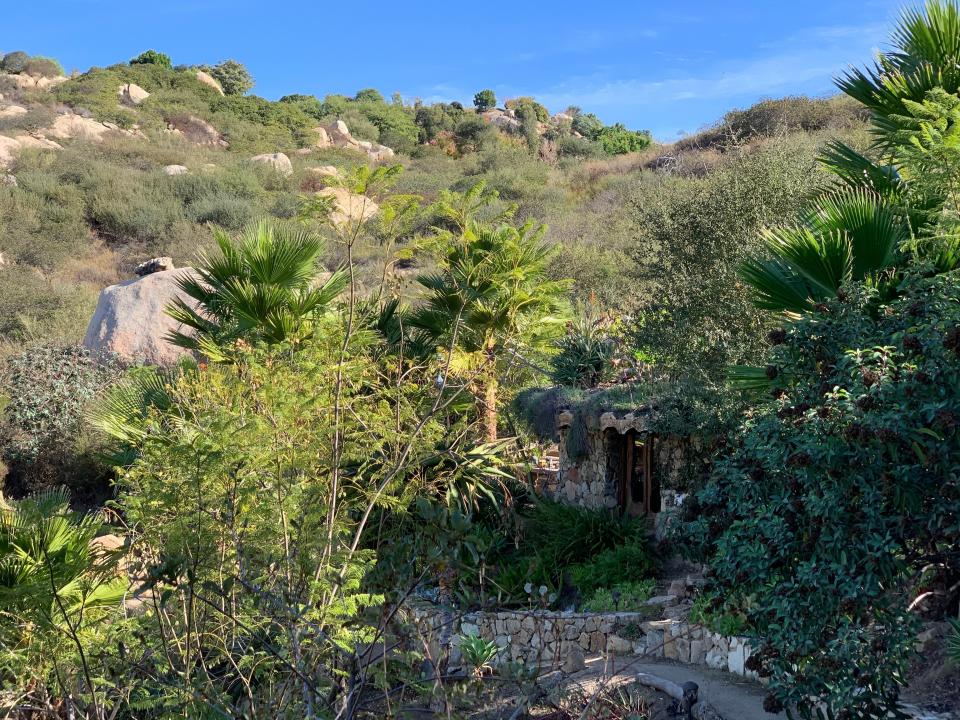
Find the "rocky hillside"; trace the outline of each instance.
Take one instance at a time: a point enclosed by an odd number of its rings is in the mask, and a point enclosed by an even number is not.
[[[274,102],[246,93],[252,81],[239,63],[174,67],[159,53],[147,53],[129,62],[66,77],[56,62],[12,52],[0,60],[0,352],[33,341],[78,342],[102,287],[132,276],[134,267],[147,258],[167,255],[183,266],[210,242],[210,223],[234,230],[260,215],[295,220],[304,199],[316,194],[330,196],[341,218],[360,211],[349,192],[329,179],[361,164],[401,163],[405,170],[394,188],[398,199],[417,198],[421,208],[401,233],[400,248],[385,248],[375,232],[355,253],[362,272],[379,273],[380,259],[399,250],[408,269],[418,263],[405,244],[432,223],[430,204],[443,189],[466,189],[482,179],[523,217],[548,222],[554,240],[565,245],[564,271],[578,278],[578,293],[611,302],[621,295],[619,275],[633,229],[628,214],[632,196],[652,178],[703,177],[725,162],[723,122],[703,144],[691,140],[676,148],[652,146],[647,134],[608,124],[576,108],[552,115],[532,97],[509,99],[498,107],[491,91],[478,92],[475,109],[452,103],[387,102],[376,90],[361,90],[353,97],[292,94]],[[741,148],[759,146],[783,129],[804,133],[855,131],[861,119],[837,102],[796,99],[799,109],[786,105],[751,117],[763,125],[752,128],[740,118],[735,140]],[[338,265],[341,249],[332,243],[325,262]]]

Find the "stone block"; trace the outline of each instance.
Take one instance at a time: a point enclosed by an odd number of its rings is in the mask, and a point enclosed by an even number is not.
[[[585,657],[582,648],[572,644],[566,651],[566,657],[563,668],[566,673],[571,674],[579,671],[585,669]]]
[[[645,642],[647,654],[653,657],[664,657],[664,649],[663,645],[664,639],[664,630],[648,630],[646,633]]]
[[[704,664],[707,651],[703,640],[690,640],[690,663],[700,665]]]
[[[743,675],[745,670],[744,667],[745,658],[744,643],[737,638],[732,638],[730,644],[728,655],[728,668],[729,672],[739,675]]]
[[[620,655],[624,655],[631,654],[633,650],[633,643],[625,638],[620,637],[619,635],[614,634],[607,637],[606,652],[611,654]]]
[[[727,669],[728,663],[727,652],[722,650],[718,647],[714,647],[705,655],[705,664],[712,669],[723,670]]]

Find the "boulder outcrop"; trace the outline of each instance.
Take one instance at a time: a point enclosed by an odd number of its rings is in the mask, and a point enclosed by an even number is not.
[[[24,107],[16,105],[10,105],[1,109],[0,110],[0,118],[9,118],[20,117],[29,113],[29,111]]]
[[[355,194],[342,187],[326,187],[315,193],[321,196],[332,197],[334,201],[334,207],[331,216],[332,222],[337,225],[343,225],[360,220],[366,221],[379,211],[378,204],[366,196]]]
[[[312,130],[317,136],[313,144],[315,148],[326,148],[333,147],[351,149],[365,154],[376,163],[390,158],[395,155],[393,149],[381,144],[358,140],[352,136],[348,127],[344,121],[338,120],[328,125],[315,127]]]
[[[16,74],[12,74],[0,73],[0,77],[10,81],[22,89],[31,89],[48,90],[66,81],[68,78],[64,76],[49,77],[38,75],[32,75],[24,73]]]
[[[139,362],[166,367],[172,366],[189,352],[168,342],[165,337],[168,332],[183,330],[183,326],[165,313],[165,309],[176,297],[180,297],[192,307],[196,307],[196,302],[182,293],[177,286],[177,280],[182,274],[193,272],[189,267],[178,270],[163,270],[120,282],[104,289],[101,293],[93,316],[88,327],[83,343],[91,352],[113,353],[123,361],[131,363]]]
[[[134,83],[129,83],[119,86],[118,95],[120,102],[126,105],[133,106],[139,105],[150,96],[150,93]]]
[[[182,165],[173,164],[171,165],[164,166],[163,171],[166,175],[171,176],[187,174],[189,171],[187,167]]]
[[[16,155],[24,148],[51,149],[61,149],[60,145],[43,137],[22,134],[15,137],[9,137],[0,135],[0,169],[7,168],[11,166]]]

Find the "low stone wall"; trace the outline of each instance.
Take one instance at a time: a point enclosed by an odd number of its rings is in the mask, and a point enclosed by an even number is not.
[[[481,611],[467,613],[458,617],[427,603],[409,606],[409,615],[423,636],[429,638],[429,645],[436,661],[446,657],[455,664],[460,662],[459,642],[462,636],[478,636],[495,643],[500,649],[497,659],[499,663],[514,661],[537,665],[546,669],[560,668],[575,669],[582,664],[584,656],[601,654],[621,657],[635,655],[669,658],[682,663],[707,666],[756,679],[756,674],[745,669],[745,661],[752,651],[746,638],[722,636],[686,621],[666,619],[650,620],[649,613],[626,612],[606,613],[584,613],[536,610]]]

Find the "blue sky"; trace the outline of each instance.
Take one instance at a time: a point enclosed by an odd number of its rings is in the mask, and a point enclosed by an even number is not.
[[[903,4],[902,0],[755,0],[648,2],[537,2],[515,1],[377,2],[350,3],[343,0],[68,0],[9,3],[0,30],[0,49],[56,56],[68,70],[118,63],[150,47],[169,53],[177,64],[213,63],[230,57],[245,63],[258,82],[254,92],[272,99],[288,93],[352,93],[363,87],[375,87],[387,95],[396,91],[408,98],[470,102],[476,90],[491,86],[500,98],[533,94],[555,112],[574,103],[606,120],[652,130],[659,139],[668,140],[711,123],[732,107],[745,107],[761,98],[797,94],[823,95],[832,92],[832,78],[850,64],[864,65],[883,44]]]

